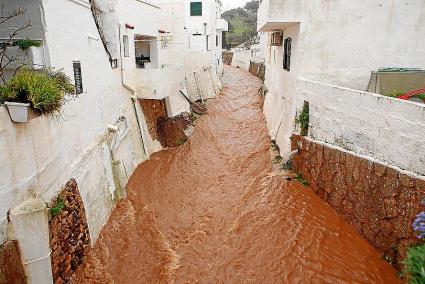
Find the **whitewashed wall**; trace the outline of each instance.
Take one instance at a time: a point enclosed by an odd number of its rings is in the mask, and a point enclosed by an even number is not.
[[[280,148],[283,155],[285,155],[291,151],[290,146],[290,138],[294,129],[294,122],[296,115],[297,105],[301,105],[302,100],[296,96],[296,83],[299,64],[299,44],[298,40],[299,30],[299,25],[295,25],[290,28],[286,29],[284,33],[284,37],[291,37],[293,40],[292,45],[291,66],[290,71],[283,70],[283,50],[281,46],[268,46],[265,57],[266,67],[266,79],[265,83],[267,87],[268,92],[265,99],[264,110],[270,135],[276,141]]]
[[[376,70],[381,67],[425,67],[425,37],[419,35],[425,34],[425,0],[363,0],[353,1],[349,0],[331,1],[287,0],[263,0],[258,13],[258,29],[280,29],[284,26],[300,23],[300,63],[299,76],[309,79],[333,84],[360,90],[366,90],[371,71]]]
[[[382,67],[412,67],[425,68],[425,37],[417,36],[425,33],[425,2],[421,0],[391,0],[387,1],[369,0],[351,1],[347,0],[337,1],[279,0],[263,0],[258,12],[258,29],[269,33],[276,30],[283,30],[283,38],[292,37],[291,72],[283,71],[283,47],[269,46],[270,38],[261,37],[266,59],[266,77],[265,84],[268,90],[264,109],[271,137],[277,141],[283,155],[290,151],[290,137],[295,128],[295,119],[297,110],[301,110],[303,99],[297,86],[297,79],[301,77],[309,80],[362,90],[367,88],[371,72]],[[353,136],[343,136],[355,140],[346,142],[358,143]],[[372,150],[371,154],[380,155]],[[348,110],[348,115],[352,115]]]
[[[233,53],[232,66],[239,67],[247,71],[249,70],[250,62],[252,58],[251,55],[251,51],[249,50],[244,49],[242,50],[234,50]]]
[[[425,175],[425,105],[386,97],[379,95],[312,81],[301,79],[298,81],[299,95],[309,102],[310,108],[310,127],[309,136],[314,139],[336,145],[359,154],[372,157],[381,161],[411,172]]]
[[[127,116],[129,131],[118,146],[115,159],[120,160],[129,177],[138,164],[145,159],[130,94],[121,84],[120,69],[111,69],[108,58],[100,41],[92,40],[88,36],[98,34],[88,3],[84,1],[56,0],[44,2],[40,9],[44,14],[45,35],[47,48],[50,55],[51,66],[61,68],[73,79],[72,60],[81,61],[84,92],[75,101],[71,101],[64,107],[60,118],[39,117],[26,124],[15,124],[11,122],[6,109],[0,106],[0,151],[1,155],[0,172],[0,243],[4,240],[6,212],[30,197],[37,197],[48,202],[55,197],[65,183],[73,177],[77,180],[84,203],[86,207],[89,227],[93,243],[97,238],[101,229],[108,219],[113,206],[113,191],[115,186],[113,182],[111,160],[109,149],[108,125],[116,123],[121,116]]]

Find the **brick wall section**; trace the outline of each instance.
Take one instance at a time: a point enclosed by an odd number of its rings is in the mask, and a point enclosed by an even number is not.
[[[17,241],[8,241],[0,246],[0,284],[19,284],[26,283],[25,273],[23,265],[21,260],[19,248]]]
[[[50,237],[50,246],[52,250],[52,267],[54,284],[69,283],[74,272],[82,262],[90,246],[90,237],[83,203],[75,180],[70,180],[59,195],[65,202],[65,206],[61,211],[59,215],[52,217],[49,223]]]
[[[423,210],[420,203],[425,196],[425,181],[418,178],[411,177],[394,169],[338,149],[334,147],[328,147],[296,135],[292,139],[292,149],[297,149],[297,143],[301,147],[293,162],[294,171],[301,174],[309,183],[311,188],[323,199],[327,202],[379,251],[385,255],[391,257],[393,263],[396,268],[401,268],[400,262],[404,259],[406,251],[410,244],[418,242],[412,228],[412,223],[416,215]]]

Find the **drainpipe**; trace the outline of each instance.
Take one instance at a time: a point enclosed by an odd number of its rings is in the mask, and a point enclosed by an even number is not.
[[[133,103],[133,106],[139,130],[143,148],[144,153],[147,159],[149,159],[149,153],[147,149],[145,141],[144,134],[141,121],[140,116],[137,110],[137,101],[136,90],[132,87],[127,84],[124,79],[124,72],[123,63],[122,52],[121,33],[122,25],[123,24],[119,23],[119,37],[120,57],[121,73],[122,85],[128,90],[132,93],[131,99]]]

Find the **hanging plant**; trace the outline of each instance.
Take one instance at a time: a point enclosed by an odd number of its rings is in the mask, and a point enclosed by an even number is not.
[[[31,70],[21,70],[4,85],[0,89],[0,102],[2,102],[8,107],[12,120],[16,122],[28,122],[28,108],[31,108],[37,115],[51,115],[59,113],[66,101],[66,97],[75,96],[75,89],[69,77],[61,71],[53,70],[45,70],[41,71]]]

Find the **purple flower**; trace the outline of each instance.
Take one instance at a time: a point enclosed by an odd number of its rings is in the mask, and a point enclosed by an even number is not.
[[[413,224],[413,228],[416,233],[417,231],[418,237],[418,238],[422,239],[425,238],[425,212],[421,212],[421,213],[417,215],[415,220]]]

